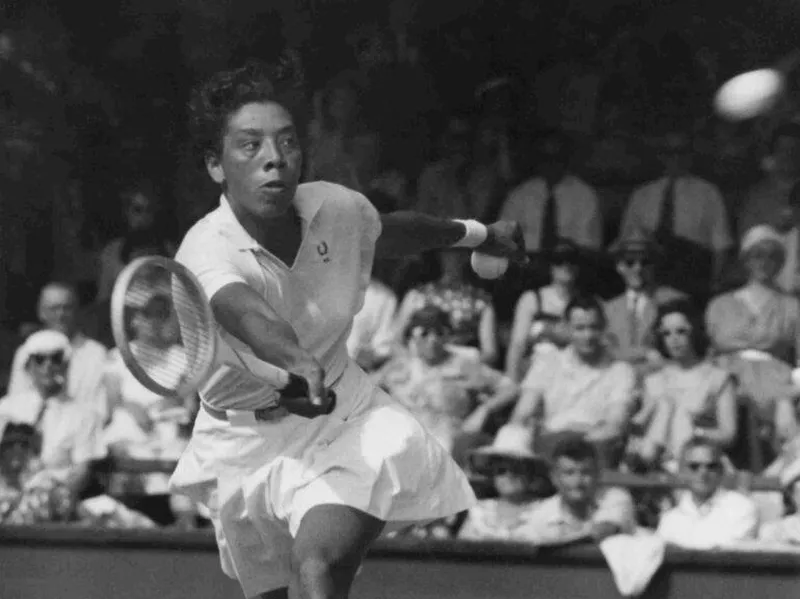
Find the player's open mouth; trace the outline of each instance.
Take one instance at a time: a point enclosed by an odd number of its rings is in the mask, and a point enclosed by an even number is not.
[[[275,191],[281,191],[287,189],[287,185],[281,181],[271,181],[261,186],[262,188]]]

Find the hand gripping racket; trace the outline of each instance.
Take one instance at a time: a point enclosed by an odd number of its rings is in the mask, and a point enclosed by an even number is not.
[[[186,398],[202,390],[204,400],[210,407],[218,409],[258,410],[278,408],[282,397],[308,397],[309,389],[306,379],[276,366],[258,360],[257,372],[253,372],[246,361],[235,351],[219,360],[218,329],[207,297],[196,277],[182,264],[164,257],[152,256],[136,259],[125,267],[116,280],[111,299],[111,322],[116,345],[127,368],[144,387],[161,396]],[[330,390],[327,414],[334,408],[335,396]]]

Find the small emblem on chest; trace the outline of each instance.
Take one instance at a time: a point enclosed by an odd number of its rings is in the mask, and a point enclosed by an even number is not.
[[[323,241],[317,245],[317,250],[318,254],[322,257],[324,263],[330,263],[330,257],[328,256],[329,252],[329,247],[327,242]]]

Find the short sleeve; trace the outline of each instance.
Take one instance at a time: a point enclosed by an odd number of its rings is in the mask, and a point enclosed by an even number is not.
[[[210,300],[221,288],[233,283],[248,283],[236,260],[238,250],[219,233],[207,227],[198,227],[192,229],[186,236],[176,255],[176,260],[188,268],[198,279],[206,295]]]

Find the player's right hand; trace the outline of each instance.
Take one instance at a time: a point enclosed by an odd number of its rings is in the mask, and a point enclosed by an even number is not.
[[[308,418],[313,418],[320,415],[328,414],[334,409],[335,395],[324,387],[324,371],[316,360],[310,359],[301,363],[295,364],[291,369],[292,374],[301,380],[290,384],[287,389],[288,393],[283,393],[279,404],[291,413]]]

